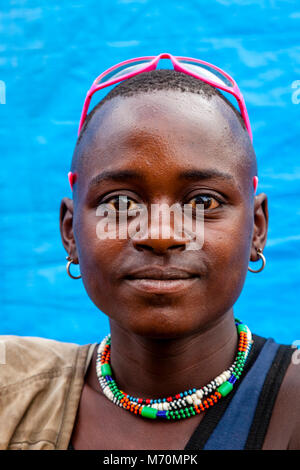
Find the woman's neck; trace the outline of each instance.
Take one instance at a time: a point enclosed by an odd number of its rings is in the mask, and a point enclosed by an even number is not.
[[[205,385],[233,364],[237,349],[238,337],[234,321],[232,308],[219,319],[209,325],[204,329],[184,338],[168,340],[164,339],[151,339],[136,335],[122,328],[114,321],[110,321],[111,331],[111,365],[118,388],[133,396],[143,398],[161,398],[171,396],[192,388],[199,388]]]

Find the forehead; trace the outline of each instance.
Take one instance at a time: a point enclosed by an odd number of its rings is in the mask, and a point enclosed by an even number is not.
[[[81,161],[80,186],[85,185],[97,174],[104,170],[125,169],[137,169],[146,176],[163,175],[170,178],[185,170],[215,168],[231,174],[237,185],[242,185],[249,169],[247,165],[248,159],[246,141],[242,127],[234,113],[220,98],[213,97],[209,100],[200,95],[186,92],[159,91],[150,93],[143,93],[129,97],[117,97],[105,103],[92,117],[78,147]]]

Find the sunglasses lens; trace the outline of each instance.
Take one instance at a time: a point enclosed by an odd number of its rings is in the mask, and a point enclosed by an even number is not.
[[[104,75],[97,83],[100,84],[116,79],[121,79],[128,74],[132,73],[137,72],[144,67],[147,63],[151,63],[150,62],[149,60],[140,60],[130,64],[126,64],[122,66],[118,67]]]
[[[179,60],[180,63],[184,64],[185,68],[186,68],[192,73],[202,78],[210,80],[222,86],[233,87],[233,84],[227,77],[217,70],[216,70],[208,65],[195,62],[187,60]]]

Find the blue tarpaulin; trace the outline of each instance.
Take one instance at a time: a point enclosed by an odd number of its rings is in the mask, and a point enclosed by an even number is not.
[[[0,94],[0,154],[1,160],[0,183],[1,202],[0,233],[0,310],[1,334],[39,336],[84,344],[102,339],[109,329],[107,317],[96,308],[89,298],[81,281],[73,281],[67,276],[65,268],[65,253],[59,234],[59,207],[62,197],[71,195],[67,177],[77,134],[78,123],[85,94],[95,77],[108,67],[129,58],[166,52],[198,58],[214,63],[230,73],[237,81],[245,97],[253,129],[259,179],[258,192],[266,192],[269,200],[269,230],[265,252],[267,267],[259,275],[248,272],[243,291],[234,308],[236,316],[246,322],[255,333],[273,337],[276,341],[290,343],[300,339],[299,305],[300,247],[300,167],[298,147],[300,116],[300,5],[296,0],[243,0],[195,1],[107,0],[40,1],[30,0],[8,0],[0,4]]]

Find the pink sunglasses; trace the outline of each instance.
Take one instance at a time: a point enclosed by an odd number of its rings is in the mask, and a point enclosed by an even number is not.
[[[85,98],[79,125],[78,134],[79,135],[86,118],[92,96],[95,92],[144,72],[155,70],[160,59],[170,59],[175,70],[194,77],[203,81],[216,88],[218,88],[233,95],[237,100],[241,115],[244,121],[251,140],[253,141],[252,133],[249,119],[244,99],[236,83],[233,78],[221,69],[207,62],[196,59],[185,57],[175,57],[168,53],[162,53],[156,56],[150,56],[130,59],[113,66],[104,72],[95,79]]]
[[[87,116],[90,103],[92,97],[95,92],[142,73],[154,70],[157,68],[160,59],[169,59],[172,63],[174,70],[181,72],[203,81],[216,88],[229,93],[234,96],[237,101],[241,115],[252,142],[253,138],[248,114],[243,96],[238,87],[234,79],[220,68],[202,60],[185,57],[175,57],[168,53],[162,53],[156,56],[149,56],[136,58],[124,61],[111,67],[105,71],[95,79],[85,98],[79,125],[78,134],[79,135]],[[78,174],[69,172],[68,176],[71,188],[72,190]],[[258,180],[257,175],[253,178],[254,194],[256,191]]]

